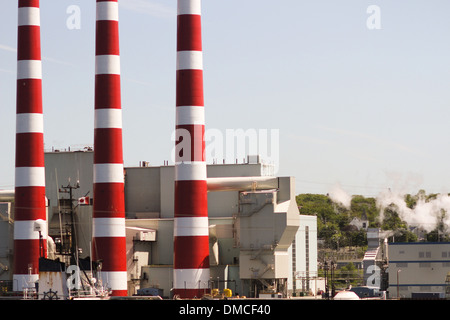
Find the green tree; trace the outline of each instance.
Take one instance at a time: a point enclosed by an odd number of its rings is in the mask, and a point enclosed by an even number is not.
[[[401,228],[403,229],[398,229],[395,231],[394,238],[395,242],[417,242],[418,240],[417,235],[406,229],[405,229]]]
[[[351,206],[351,213],[353,217],[362,218],[365,216],[369,222],[369,227],[377,227],[373,224],[375,224],[379,215],[379,211],[376,204],[376,199],[372,197],[365,197],[360,195],[356,195],[352,197]]]
[[[296,196],[297,205],[300,207],[301,214],[308,215],[316,215],[320,220],[325,221],[330,218],[330,217],[334,212],[332,201],[326,195],[314,194],[301,194]]]
[[[333,202],[327,195],[313,194],[301,194],[296,197],[297,204],[300,209],[300,213],[306,215],[313,215],[317,216],[318,234],[318,238],[324,240],[326,247],[335,249],[339,247],[342,240],[342,236],[341,229],[348,224],[349,218],[345,208]]]
[[[339,280],[338,279],[338,283],[340,283],[340,286],[347,286],[350,284],[353,286],[358,285],[361,281],[361,276],[359,271],[357,267],[351,262],[336,271],[336,276]]]
[[[394,205],[390,206],[384,210],[384,216],[381,227],[383,230],[387,230],[406,229],[407,226],[405,222],[401,220],[401,219],[397,211],[397,207]]]

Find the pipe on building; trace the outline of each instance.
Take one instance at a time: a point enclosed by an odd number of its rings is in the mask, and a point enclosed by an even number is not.
[[[126,240],[125,221],[123,152],[122,139],[122,120],[120,70],[118,0],[96,0],[96,21],[95,106],[94,135],[94,157],[93,186],[94,199],[93,210],[93,236],[92,247],[94,260],[102,260],[101,281],[111,289],[113,296],[127,296]]]
[[[40,220],[46,224],[45,177],[44,152],[44,141],[43,134],[44,128],[42,100],[42,73],[40,27],[40,5],[39,0],[18,0],[17,71],[16,122],[15,188],[15,215],[14,234],[13,291],[20,291],[27,287],[34,286],[34,282],[39,279],[39,257],[46,257],[47,251],[46,240],[46,232],[39,232],[35,230],[35,222]]]
[[[15,200],[15,190],[0,190],[0,202],[14,202]],[[48,207],[49,203],[47,196],[45,196],[45,207]]]
[[[0,190],[0,202],[13,202],[15,198],[15,191],[13,190]]]
[[[201,0],[178,0],[177,13],[177,57],[176,80],[176,107],[175,184],[174,239],[174,282],[173,293],[181,298],[187,298],[200,297],[209,292],[210,270],[209,259],[209,235],[207,201],[207,177],[205,153],[205,126],[203,86],[203,61],[201,27]]]
[[[231,177],[207,178],[208,192],[223,191],[243,191],[260,190],[264,190],[277,189],[279,185],[277,177],[262,177],[258,176],[254,177]]]

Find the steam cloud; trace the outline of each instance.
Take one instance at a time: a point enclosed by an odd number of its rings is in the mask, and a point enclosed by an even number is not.
[[[385,209],[393,205],[395,210],[399,215],[401,219],[411,226],[417,226],[422,227],[425,231],[429,232],[435,229],[441,218],[447,229],[450,224],[450,220],[449,216],[450,212],[450,198],[448,194],[438,194],[435,199],[426,200],[425,195],[420,195],[414,208],[409,208],[405,201],[405,195],[398,192],[388,191],[380,193],[376,200],[381,213],[383,213]]]
[[[384,209],[391,208],[397,212],[400,218],[410,226],[422,227],[427,232],[431,232],[436,228],[439,222],[443,223],[445,227],[445,231],[449,231],[450,221],[450,195],[443,193],[438,195],[434,198],[427,200],[425,194],[419,194],[416,204],[413,208],[409,208],[405,200],[405,194],[397,191],[388,190],[379,193],[376,199],[376,204],[380,214],[380,220],[384,219]],[[352,196],[342,189],[340,185],[336,184],[329,192],[329,196],[332,201],[343,206],[347,209],[350,209]]]
[[[329,195],[330,199],[334,202],[338,204],[340,204],[347,209],[350,209],[351,204],[352,196],[347,193],[347,192],[343,190],[339,184],[337,184],[330,190]]]

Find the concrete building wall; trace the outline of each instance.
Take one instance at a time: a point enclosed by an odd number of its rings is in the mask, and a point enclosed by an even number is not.
[[[174,166],[163,166],[161,167],[127,167],[125,179],[126,185],[126,206],[127,218],[173,218],[174,206]],[[235,191],[226,191],[222,192],[210,192],[208,195],[208,213],[210,217],[215,217],[230,216],[238,212],[239,193]],[[231,164],[227,165],[208,165],[207,170],[208,178],[225,177],[247,177],[255,176],[260,177],[264,172],[262,164]]]
[[[61,186],[66,186],[69,184],[73,186],[79,181],[79,188],[73,190],[73,196],[75,200],[87,194],[92,198],[93,194],[93,151],[76,151],[74,152],[51,152],[45,153],[45,162],[46,168],[45,172],[46,186],[46,193],[49,203],[49,220],[51,220],[54,210],[58,205],[58,198],[63,198],[68,199],[68,194],[62,193],[60,192]]]
[[[12,265],[13,231],[12,208],[12,203],[6,202],[0,202],[0,281],[6,280],[10,280]]]
[[[173,219],[126,219],[126,225],[127,229],[132,228],[142,228],[156,231],[155,232],[155,241],[150,243],[147,247],[140,249],[144,250],[148,250],[150,253],[148,261],[139,262],[151,265],[171,265],[173,262]],[[134,249],[131,246],[130,250]]]
[[[161,204],[161,218],[165,219],[169,218],[173,218],[174,214],[174,188],[175,190],[174,181],[174,166],[164,166],[160,168],[160,184],[161,192],[160,190],[161,198],[160,202]]]
[[[227,177],[246,177],[261,176],[265,175],[264,165],[261,163],[246,163],[244,164],[211,164],[207,166],[207,174],[208,178]]]
[[[161,171],[159,167],[135,167],[135,168],[126,168],[125,181],[126,186],[125,191],[125,200],[126,215],[128,219],[132,219],[159,218],[161,211],[161,190],[160,185],[161,175]]]

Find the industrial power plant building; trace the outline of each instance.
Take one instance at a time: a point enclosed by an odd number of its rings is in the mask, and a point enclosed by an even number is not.
[[[248,162],[239,164],[207,165],[209,250],[210,280],[198,287],[222,290],[226,288],[241,296],[258,297],[264,294],[298,295],[302,292],[317,292],[317,217],[300,215],[295,198],[295,183],[293,177],[276,177],[269,175],[271,167],[262,163],[258,157],[248,157]],[[150,166],[144,161],[137,167],[124,168],[126,225],[126,242],[128,295],[145,292],[144,288],[150,288],[163,297],[173,297],[174,221],[174,165]],[[96,201],[92,197],[94,152],[90,150],[70,152],[56,151],[45,153],[46,174],[46,193],[48,205],[48,258],[61,257],[60,253],[74,250],[80,259],[92,256],[92,204]]]
[[[293,177],[276,177],[271,174],[271,167],[260,162],[258,157],[249,157],[245,163],[235,164],[211,164],[207,166],[208,198],[209,280],[201,287],[207,287],[208,291],[229,289],[235,295],[251,297],[292,297],[325,289],[323,279],[318,278],[317,217],[300,215],[295,199]],[[152,166],[142,161],[137,167],[124,167],[125,224],[127,285],[127,295],[157,295],[167,298],[173,298],[174,221],[174,165]],[[70,152],[54,151],[45,153],[47,212],[48,230],[42,230],[47,237],[47,259],[58,259],[68,265],[75,263],[68,254],[75,253],[79,261],[88,261],[93,255],[93,204],[96,200],[92,197],[94,152],[90,150]],[[450,283],[450,246],[449,242],[429,243],[388,243],[379,230],[369,229],[369,247],[363,260],[364,284],[370,289],[380,292],[386,290],[390,299],[409,299],[413,298],[441,299],[448,298]],[[0,280],[3,285],[13,280],[14,256],[21,252],[14,252],[13,237],[15,227],[14,210],[14,191],[0,191]],[[34,287],[34,283],[16,283],[16,288],[22,291],[26,285]]]

